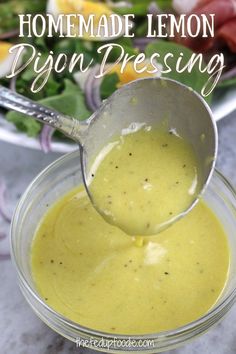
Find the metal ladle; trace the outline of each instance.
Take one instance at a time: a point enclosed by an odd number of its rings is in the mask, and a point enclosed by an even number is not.
[[[150,126],[154,126],[166,119],[169,129],[175,129],[179,135],[191,143],[199,160],[201,175],[201,184],[200,189],[202,194],[209,182],[214,169],[217,154],[218,140],[217,129],[210,109],[201,96],[188,87],[173,80],[156,78],[148,78],[134,81],[124,86],[111,95],[93,115],[84,123],[80,122],[74,118],[63,115],[0,86],[0,106],[25,114],[60,131],[68,137],[74,140],[79,144],[80,150],[82,173],[85,186],[91,201],[95,202],[89,190],[89,170],[94,159],[105,145],[115,136],[120,136],[124,128],[130,127],[134,123],[145,123]],[[192,204],[177,217],[174,221],[189,212],[197,202],[197,197]],[[166,222],[164,228],[168,227],[170,223]]]

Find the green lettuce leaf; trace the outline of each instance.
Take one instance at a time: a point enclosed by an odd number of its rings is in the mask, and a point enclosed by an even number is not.
[[[209,78],[209,75],[206,73],[201,73],[196,64],[190,73],[186,71],[182,73],[178,73],[176,70],[176,63],[181,53],[183,53],[183,58],[181,67],[188,62],[193,52],[189,49],[181,45],[171,42],[163,41],[159,40],[149,44],[146,48],[145,52],[148,57],[155,53],[159,53],[160,57],[158,60],[159,63],[163,65],[165,70],[164,58],[167,53],[173,53],[174,57],[168,59],[168,63],[172,70],[170,73],[161,75],[173,79],[182,83],[190,87],[199,93],[201,93],[202,88]],[[212,98],[212,94],[207,97],[204,97],[207,102],[210,103]]]
[[[27,13],[38,13],[45,12],[46,8],[47,1],[45,0],[12,0],[8,1],[0,1],[0,34],[9,31],[19,27],[19,19],[18,14]]]
[[[227,88],[232,86],[236,87],[236,77],[229,79],[223,81],[218,84],[217,88]]]
[[[65,80],[65,87],[64,91],[60,94],[39,100],[38,102],[50,108],[54,109],[63,114],[71,116],[77,119],[82,120],[87,119],[91,114],[86,105],[84,95],[79,87],[69,80]],[[6,116],[7,120],[11,122],[21,131],[25,132],[28,136],[35,137],[40,133],[42,126],[40,123],[25,115],[20,113],[9,111]]]
[[[106,75],[103,80],[101,84],[100,91],[102,99],[106,99],[108,97],[113,93],[115,92],[117,88],[117,84],[119,83],[119,78],[117,74],[115,73],[107,75]]]

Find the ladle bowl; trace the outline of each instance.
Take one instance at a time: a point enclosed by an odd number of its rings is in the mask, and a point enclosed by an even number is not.
[[[213,172],[217,155],[218,141],[217,129],[210,109],[204,99],[197,93],[188,87],[173,80],[158,78],[148,78],[134,81],[120,88],[104,102],[98,110],[84,123],[80,122],[74,118],[65,116],[0,86],[0,106],[23,113],[45,124],[50,125],[78,143],[80,151],[83,181],[92,202],[96,205],[89,188],[91,165],[97,155],[106,144],[111,141],[113,137],[122,135],[125,129],[135,130],[145,124],[152,127],[162,124],[168,129],[176,131],[179,135],[191,143],[199,161],[199,169],[201,173],[200,190],[202,195],[209,182]],[[197,197],[189,207],[176,217],[174,221],[191,210],[197,202]],[[163,228],[169,226],[167,221]]]

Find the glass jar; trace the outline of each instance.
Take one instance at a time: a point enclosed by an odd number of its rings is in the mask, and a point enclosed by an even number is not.
[[[205,201],[218,217],[224,227],[228,240],[231,252],[231,263],[228,281],[224,291],[217,303],[209,312],[199,319],[180,328],[164,332],[147,335],[137,336],[133,335],[129,336],[109,334],[83,327],[62,316],[47,305],[37,292],[31,273],[30,258],[31,243],[40,220],[54,202],[74,187],[82,183],[82,178],[80,167],[79,151],[64,156],[56,161],[43,171],[30,185],[22,197],[17,207],[13,218],[11,230],[11,245],[12,259],[16,268],[20,287],[24,296],[37,315],[50,327],[60,334],[78,345],[82,344],[94,349],[106,352],[120,352],[124,353],[132,351],[143,353],[157,353],[178,347],[195,338],[206,331],[215,324],[226,314],[233,304],[236,298],[236,194],[232,187],[219,172],[215,172],[211,182],[204,196]]]

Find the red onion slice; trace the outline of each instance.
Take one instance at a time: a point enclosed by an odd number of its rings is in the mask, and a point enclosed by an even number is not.
[[[155,16],[159,14],[161,14],[161,10],[160,9],[155,1],[152,1],[149,5],[147,10],[148,14],[153,14],[151,15]]]
[[[0,183],[0,214],[6,222],[10,223],[11,221],[11,217],[8,212],[6,204],[7,204],[5,199],[6,187],[5,182],[1,180]]]
[[[2,240],[6,238],[6,234],[0,231],[0,240]]]
[[[157,39],[150,38],[144,37],[138,37],[140,38],[135,38],[133,41],[134,47],[139,49],[142,53],[144,51],[147,45],[154,41],[157,41]]]
[[[1,254],[0,252],[0,261],[10,260],[8,259],[12,258],[9,256],[11,255],[7,253],[3,253]]]
[[[51,151],[51,142],[53,134],[55,131],[55,129],[54,128],[47,125],[44,125],[40,134],[40,139],[39,137],[40,145],[44,153],[47,153]]]
[[[100,79],[96,79],[96,83],[95,81],[94,86],[92,91],[93,95],[93,99],[95,107],[99,108],[101,106],[102,102],[100,90],[102,80]]]
[[[0,252],[0,261],[5,261],[10,259],[10,253],[6,250],[7,251],[3,250],[5,251]],[[1,232],[0,233],[0,241],[2,241],[7,238],[7,235],[5,233]]]
[[[98,73],[99,67],[96,65],[90,72],[85,83],[85,87],[84,88],[86,101],[88,108],[94,112],[95,111],[99,108],[102,103],[100,92],[100,87],[102,79],[99,79],[95,78],[96,74]]]
[[[19,35],[19,29],[16,29],[0,34],[0,40],[8,39],[16,37]]]
[[[225,80],[227,80],[231,79],[236,78],[236,67],[233,68],[223,74],[220,79],[221,82]]]

